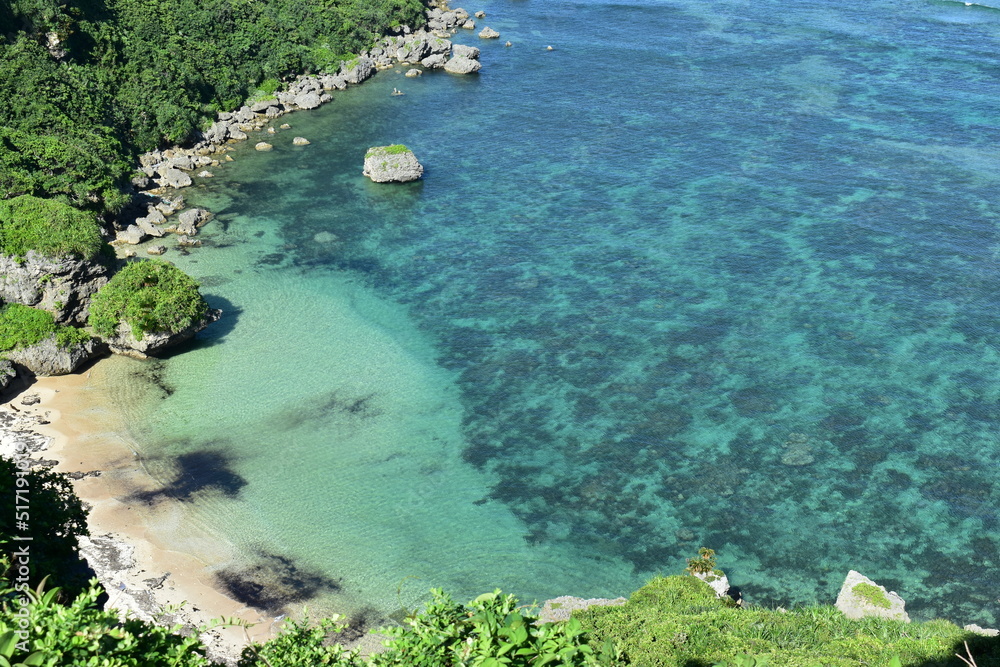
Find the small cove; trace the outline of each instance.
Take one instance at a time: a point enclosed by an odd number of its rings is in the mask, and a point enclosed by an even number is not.
[[[225,317],[181,354],[142,368],[148,388],[123,397],[137,448],[195,517],[240,547],[243,571],[263,563],[300,589],[321,594],[320,608],[387,615],[440,585],[460,598],[499,586],[528,598],[627,594],[655,572],[676,572],[699,545],[709,546],[754,603],[831,602],[848,567],[858,569],[901,593],[917,617],[941,616],[995,624],[998,484],[997,235],[996,84],[988,74],[995,58],[978,45],[1000,36],[998,17],[943,3],[906,2],[886,8],[853,1],[834,9],[818,3],[570,2],[483,2],[502,43],[482,43],[483,74],[465,79],[434,73],[412,81],[391,69],[316,112],[293,114],[268,155],[241,145],[234,163],[185,198],[218,214],[202,234],[206,248],[167,257],[199,279]],[[423,182],[382,188],[360,177],[361,157],[368,145],[408,143],[428,169]],[[291,147],[293,135],[307,136],[311,146]]]

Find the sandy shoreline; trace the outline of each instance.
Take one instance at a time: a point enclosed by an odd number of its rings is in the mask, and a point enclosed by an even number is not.
[[[0,411],[9,414],[0,434],[7,450],[15,440],[32,439],[31,458],[57,462],[53,470],[85,475],[74,481],[75,492],[90,508],[88,523],[92,539],[83,541],[80,548],[110,595],[109,605],[142,618],[199,627],[221,617],[238,619],[253,627],[216,628],[203,637],[216,659],[233,660],[248,641],[263,641],[278,633],[280,622],[225,595],[215,584],[213,570],[232,558],[231,548],[217,537],[184,520],[184,509],[170,500],[151,506],[128,500],[134,492],[159,488],[130,446],[121,417],[109,408],[110,398],[99,383],[109,362],[102,359],[81,374],[39,378],[26,388],[7,393]],[[158,527],[182,525],[186,543],[176,548],[160,539]],[[185,603],[178,612],[165,617],[159,610]]]

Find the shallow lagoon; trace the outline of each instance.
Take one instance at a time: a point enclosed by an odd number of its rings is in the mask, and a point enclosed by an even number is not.
[[[242,145],[233,164],[186,198],[217,211],[201,250],[167,256],[201,280],[204,291],[227,315],[184,353],[157,364],[122,365],[145,380],[122,399],[149,467],[205,522],[242,547],[247,561],[222,565],[223,572],[269,577],[320,599],[311,606],[385,614],[420,600],[433,585],[462,598],[499,586],[525,597],[626,595],[653,574],[677,572],[700,545],[711,546],[752,603],[831,603],[848,568],[856,568],[903,595],[913,616],[997,623],[1000,386],[997,203],[1000,199],[996,68],[1000,11],[950,2],[574,2],[547,2],[497,1],[465,6],[503,34],[499,43],[463,36],[483,49],[483,73],[467,79],[434,73],[412,81],[391,70],[315,112],[292,115],[270,154]],[[422,183],[374,186],[359,174],[367,146],[399,142],[412,147],[427,169]],[[292,147],[294,134],[309,137],[311,146]]]

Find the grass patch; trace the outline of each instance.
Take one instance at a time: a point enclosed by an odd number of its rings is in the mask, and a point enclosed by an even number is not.
[[[206,314],[208,306],[198,290],[198,283],[182,271],[162,260],[140,260],[128,264],[111,279],[93,298],[90,309],[89,323],[100,336],[113,337],[121,320],[129,324],[136,339],[141,340],[144,334],[150,332],[163,332],[176,333],[201,320]]]
[[[898,655],[903,665],[939,666],[963,665],[954,655],[967,639],[981,667],[1000,665],[1000,645],[995,640],[978,637],[945,620],[909,624],[882,618],[848,619],[833,606],[809,607],[783,612],[757,607],[736,608],[717,598],[709,585],[691,576],[658,577],[632,595],[627,604],[619,607],[596,607],[573,614],[596,643],[612,639],[632,665],[691,667],[712,665],[744,654],[767,659],[769,664],[787,667],[886,665]]]
[[[382,156],[399,155],[411,152],[407,146],[400,144],[394,144],[396,145],[372,147],[366,152],[365,159]],[[384,162],[382,166],[386,166]]]
[[[100,233],[100,228],[94,216],[53,199],[42,199],[27,194],[0,202],[0,253],[22,258],[32,250],[49,257],[71,255],[90,260],[95,259],[102,251],[105,245]]]
[[[860,582],[852,588],[852,592],[859,596],[873,606],[887,609],[891,609],[891,602],[882,590],[877,586],[864,582]]]
[[[58,347],[67,348],[90,339],[89,333],[74,327],[57,325],[52,314],[46,311],[18,304],[8,304],[0,308],[0,352],[18,349],[33,345],[54,334]]]

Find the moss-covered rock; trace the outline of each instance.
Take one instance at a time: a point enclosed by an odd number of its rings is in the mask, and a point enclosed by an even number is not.
[[[96,294],[91,303],[89,323],[97,334],[105,339],[114,352],[143,358],[189,338],[219,317],[221,312],[210,309],[199,291],[197,282],[181,270],[162,260],[140,260],[129,263],[120,271]]]
[[[423,167],[409,148],[401,144],[373,147],[366,151],[363,174],[375,182],[406,182],[419,179],[423,173]]]
[[[83,364],[103,351],[103,347],[86,332],[77,328],[57,324],[52,313],[18,304],[9,304],[0,309],[0,355],[38,375],[61,375],[73,372]]]

